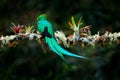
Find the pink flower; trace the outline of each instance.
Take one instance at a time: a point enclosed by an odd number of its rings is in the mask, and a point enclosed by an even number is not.
[[[25,26],[21,25],[17,24],[19,25],[17,26],[13,23],[12,22],[13,26],[11,29],[15,32],[13,33],[20,33],[21,32],[23,27]]]

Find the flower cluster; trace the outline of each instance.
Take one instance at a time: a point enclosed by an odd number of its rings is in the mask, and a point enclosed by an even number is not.
[[[13,22],[12,25],[13,23],[13,27],[11,27],[11,28],[14,33],[14,35],[9,35],[11,36],[6,35],[8,36],[3,36],[3,34],[0,38],[0,45],[2,46],[6,45],[11,46],[15,46],[18,42],[19,41],[24,39],[33,40],[35,39],[36,40],[41,38],[41,34],[40,36],[39,33],[34,33],[35,29],[33,26],[27,26],[19,25],[19,23],[17,27]]]
[[[22,32],[22,28],[25,26],[21,25],[17,24],[19,25],[17,26],[13,23],[12,22],[13,26],[13,27],[10,28],[12,29],[14,33],[18,33]]]
[[[56,37],[58,42],[61,41],[62,41],[62,42],[66,48],[67,47],[68,47],[72,44],[70,43],[75,44],[79,44],[77,43],[84,45],[82,44],[89,45],[93,46],[93,47],[97,44],[103,45],[104,43],[108,43],[115,42],[119,44],[120,42],[120,38],[119,40],[120,36],[120,32],[116,33],[117,32],[113,33],[107,31],[102,35],[99,34],[99,30],[97,34],[93,35],[92,35],[90,30],[91,26],[90,25],[88,26],[80,27],[82,24],[81,17],[79,21],[78,20],[78,25],[76,25],[74,18],[75,17],[71,17],[71,22],[69,22],[70,28],[71,29],[74,31],[72,35],[71,33],[70,35],[66,37],[64,33],[61,31],[56,31],[55,34]]]
[[[71,47],[69,46],[76,44],[74,45],[81,44],[83,47],[84,43],[86,45],[90,45],[94,47],[97,44],[103,45],[105,43],[109,43],[116,42],[118,45],[120,42],[120,32],[116,33],[118,32],[112,33],[107,31],[102,35],[99,34],[99,30],[97,34],[93,35],[92,35],[90,30],[91,26],[90,25],[88,26],[83,26],[82,28],[82,21],[80,17],[80,19],[77,24],[77,26],[74,19],[74,17],[71,17],[71,21],[68,22],[69,26],[70,24],[70,29],[74,30],[73,31],[73,33],[68,36],[65,35],[63,31],[58,31],[54,32],[55,36],[56,39],[59,44],[63,44],[66,47]],[[37,40],[41,45],[40,39],[42,35],[40,35],[40,33],[36,30],[34,26],[29,26],[31,25],[27,26],[21,25],[18,24],[17,26],[13,23],[12,22],[13,26],[11,28],[14,33],[14,35],[6,36],[1,35],[0,38],[0,45],[3,46],[3,45],[14,46],[18,43],[18,41],[22,39],[22,40],[24,39],[33,40]]]

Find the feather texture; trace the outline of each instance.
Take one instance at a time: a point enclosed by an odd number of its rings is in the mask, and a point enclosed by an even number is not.
[[[76,54],[69,52],[61,47],[62,46],[59,46],[54,36],[54,32],[51,24],[46,18],[46,15],[41,15],[38,17],[38,21],[37,26],[39,31],[43,33],[45,40],[51,50],[58,55],[66,62],[66,61],[63,55],[65,55],[73,57],[81,58],[88,59],[86,57],[80,56]],[[48,36],[52,35],[51,36],[51,37]]]

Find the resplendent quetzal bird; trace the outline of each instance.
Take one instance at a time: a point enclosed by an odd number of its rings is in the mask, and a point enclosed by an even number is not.
[[[80,56],[67,51],[67,50],[64,49],[60,46],[58,44],[55,38],[53,28],[51,24],[47,19],[47,16],[44,14],[40,14],[42,15],[38,16],[38,20],[37,25],[39,32],[43,33],[42,34],[43,39],[44,38],[50,49],[51,50],[55,53],[57,54],[66,62],[65,58],[64,58],[63,54],[68,56],[80,58],[87,59],[86,57]]]

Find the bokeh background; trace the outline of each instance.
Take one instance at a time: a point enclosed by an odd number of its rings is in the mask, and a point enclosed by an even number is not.
[[[0,47],[0,80],[62,80],[60,79],[69,80],[120,80],[120,50],[120,45],[111,44],[103,46],[97,45],[94,48],[89,46],[87,47],[82,47],[78,45],[72,46],[68,49],[69,51],[74,52],[87,57],[92,58],[89,61],[65,56],[67,60],[73,68],[74,69],[72,69],[62,61],[60,57],[57,56],[57,55],[50,51],[47,45],[44,45],[46,49],[47,53],[43,53],[42,47],[36,41],[32,41],[24,40],[14,47],[10,47],[4,46],[5,47]],[[37,28],[36,24],[37,20],[36,19],[38,15],[42,13],[46,13],[53,26],[55,30],[60,30],[64,31],[68,36],[69,34],[69,28],[68,21],[70,21],[72,15],[73,16],[75,17],[76,21],[82,16],[82,19],[84,23],[83,26],[86,25],[90,25],[92,26],[91,30],[93,35],[94,34],[98,32],[96,31],[101,31],[101,35],[106,30],[108,30],[112,32],[119,32],[120,30],[120,8],[118,0],[0,0],[0,35],[8,35],[13,34],[10,28],[11,26],[12,28],[12,22],[16,24],[25,25],[31,25],[36,27]],[[60,45],[63,47],[65,46]]]

